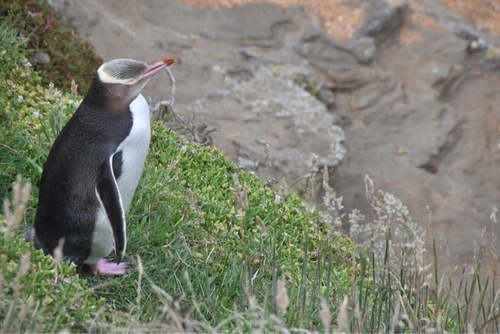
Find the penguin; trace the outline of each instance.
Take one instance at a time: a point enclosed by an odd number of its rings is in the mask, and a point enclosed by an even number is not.
[[[156,61],[148,63],[130,59],[117,59],[104,63],[99,67],[87,93],[74,114],[57,137],[50,151],[42,172],[39,191],[39,196],[32,239],[35,247],[43,249],[45,253],[53,256],[58,245],[62,245],[63,260],[74,262],[77,266],[88,265],[94,274],[107,275],[121,275],[126,273],[127,263],[122,262],[126,249],[126,214],[142,173],[150,141],[150,112],[148,104],[141,92],[152,76],[175,62],[174,58],[166,57]],[[116,263],[105,259],[114,250]]]

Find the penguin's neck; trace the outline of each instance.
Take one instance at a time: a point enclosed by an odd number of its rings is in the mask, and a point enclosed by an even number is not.
[[[128,113],[130,103],[138,97],[136,96],[128,96],[128,87],[119,85],[105,84],[101,82],[97,76],[93,80],[88,92],[82,103],[88,106],[90,110],[100,111],[105,110],[108,112],[116,115]]]

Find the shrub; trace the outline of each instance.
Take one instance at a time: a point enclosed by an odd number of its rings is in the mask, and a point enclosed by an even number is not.
[[[27,48],[33,52],[42,52],[47,53],[51,60],[46,64],[38,63],[31,61],[32,57],[28,57],[35,69],[40,72],[43,85],[47,86],[51,83],[63,90],[68,92],[71,88],[71,81],[75,81],[81,92],[87,91],[96,69],[102,61],[100,57],[96,56],[91,45],[77,36],[67,25],[63,24],[60,15],[44,0],[3,0],[0,4],[0,18],[4,18],[20,35],[27,39]]]

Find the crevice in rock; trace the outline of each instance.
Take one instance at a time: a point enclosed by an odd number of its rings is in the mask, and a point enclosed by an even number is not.
[[[436,174],[439,172],[439,168],[442,163],[446,158],[458,144],[462,138],[464,133],[464,129],[463,126],[465,122],[464,120],[460,120],[448,133],[446,139],[443,143],[439,148],[437,154],[430,156],[428,161],[418,166],[420,168],[431,174]]]
[[[447,102],[451,101],[455,96],[456,98],[457,93],[461,86],[469,80],[475,78],[481,77],[482,73],[478,71],[471,72],[466,72],[458,73],[448,78],[443,82],[437,83],[433,86],[441,86],[438,97],[439,101],[443,102]]]
[[[368,8],[365,14],[365,18],[355,35],[357,37],[363,36],[373,38],[378,45],[387,40],[394,38],[398,36],[406,20],[406,15],[410,6],[406,1],[394,2],[383,0],[370,0]]]

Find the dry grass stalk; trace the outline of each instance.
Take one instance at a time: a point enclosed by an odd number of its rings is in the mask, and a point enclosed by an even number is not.
[[[30,256],[29,252],[22,255],[20,263],[19,270],[14,281],[12,285],[14,295],[8,309],[7,314],[4,321],[0,332],[7,333],[14,332],[13,328],[14,322],[17,317],[16,310],[17,302],[16,302],[19,297],[20,290],[21,286],[21,280],[23,276],[27,273],[29,268],[31,264]],[[18,178],[19,183],[21,178]]]
[[[138,254],[136,258],[137,260],[137,266],[139,274],[138,276],[137,283],[137,291],[136,304],[139,305],[140,305],[141,300],[142,288],[142,279],[144,272],[142,261],[139,255]]]
[[[289,304],[289,299],[286,287],[286,279],[284,278],[280,278],[277,283],[276,290],[276,303],[279,310],[285,315],[286,315]]]
[[[309,206],[309,207],[312,211],[316,205],[316,179],[318,171],[318,155],[314,154],[311,154],[311,161],[309,167],[309,174],[307,180],[307,189],[306,193]]]
[[[349,323],[348,312],[348,298],[349,297],[345,296],[341,304],[339,309],[337,321],[338,325],[337,328],[337,332],[344,333],[349,333],[351,332]]]
[[[374,185],[373,180],[368,176],[370,175],[365,175],[364,179],[365,189],[365,195],[368,200],[371,201],[373,197],[374,191]]]
[[[324,333],[328,334],[331,330],[331,323],[332,319],[331,318],[331,314],[329,306],[324,298],[321,298],[320,305],[320,309],[319,314],[324,327]]]
[[[1,229],[1,232],[5,234],[7,238],[8,237],[15,232],[22,221],[28,200],[29,200],[31,188],[31,184],[28,183],[22,186],[22,178],[19,174],[13,187],[13,198],[11,203],[6,198],[4,201],[3,211],[6,222],[6,227]]]
[[[268,171],[272,166],[272,164],[270,154],[270,146],[267,142],[263,141],[262,142],[262,143],[264,151],[263,160],[265,168]]]

